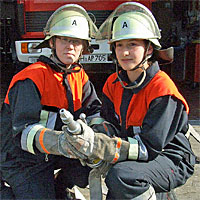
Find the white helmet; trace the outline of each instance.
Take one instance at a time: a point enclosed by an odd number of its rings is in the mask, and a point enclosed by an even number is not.
[[[168,63],[172,62],[173,58],[173,49],[171,48],[163,51],[159,50],[161,47],[159,40],[161,37],[160,30],[156,21],[153,15],[149,9],[143,5],[139,3],[133,2],[127,2],[123,3],[117,7],[100,27],[96,39],[102,40],[103,39],[108,39],[112,52],[115,62],[116,60],[115,53],[113,49],[114,45],[112,44],[117,41],[128,39],[143,39],[149,41],[148,45],[145,52],[143,60],[132,70],[139,68],[143,69],[143,75],[139,83],[131,86],[125,86],[119,75],[118,67],[118,63],[116,61],[116,71],[120,82],[122,86],[127,89],[131,89],[139,87],[145,79],[146,75],[146,70],[144,67],[144,63],[153,55],[147,55],[148,49],[151,42],[153,45],[155,50],[154,53],[156,57],[154,58],[167,61]]]
[[[57,9],[50,17],[46,24],[46,28],[45,26],[44,31],[45,38],[43,42],[39,44],[36,48],[50,48],[48,40],[54,36],[63,36],[81,39],[85,40],[89,42],[92,38],[94,38],[96,34],[98,29],[89,16],[84,8],[78,5],[74,4],[67,4]]]
[[[116,41],[118,41],[124,39],[145,39],[151,41],[154,45],[156,49],[160,49],[162,47],[161,46],[158,40],[161,38],[160,30],[156,21],[153,15],[149,9],[143,5],[139,3],[133,2],[126,2],[128,3],[124,3],[117,7],[104,23],[103,23],[99,29],[99,33],[97,39],[108,39],[110,44],[111,44]],[[117,19],[114,21],[115,17]]]

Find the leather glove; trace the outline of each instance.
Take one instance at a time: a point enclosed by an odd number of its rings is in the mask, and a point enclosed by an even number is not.
[[[38,130],[35,137],[35,145],[40,152],[50,154],[59,155],[63,155],[66,157],[76,159],[85,159],[88,157],[76,150],[76,148],[68,142],[66,138],[66,134],[62,131],[57,131],[45,128],[42,128]]]
[[[115,137],[111,138],[104,134],[100,133],[96,133],[88,126],[80,120],[76,121],[81,124],[82,129],[82,133],[78,135],[72,135],[68,134],[67,129],[64,125],[63,130],[65,133],[66,131],[66,137],[69,143],[75,147],[79,152],[87,156],[89,160],[92,160],[98,158],[105,161],[109,163],[116,163],[116,162],[125,160],[128,158],[129,146],[130,146],[129,142],[125,141],[118,137]]]

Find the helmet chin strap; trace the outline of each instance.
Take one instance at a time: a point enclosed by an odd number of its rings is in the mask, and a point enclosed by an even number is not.
[[[148,46],[147,46],[143,60],[133,69],[129,70],[132,71],[133,71],[139,68],[140,68],[144,71],[143,72],[142,71],[143,75],[139,83],[136,82],[136,84],[131,86],[125,86],[119,75],[118,63],[116,61],[116,72],[119,80],[121,84],[124,89],[133,89],[139,87],[144,81],[146,77],[146,69],[144,67],[145,62],[152,56],[152,54],[148,55],[147,55],[151,42],[148,42]]]

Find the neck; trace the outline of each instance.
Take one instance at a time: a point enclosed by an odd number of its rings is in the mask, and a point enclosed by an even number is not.
[[[140,67],[140,68],[137,69],[132,71],[130,70],[131,71],[127,71],[128,79],[129,77],[130,82],[132,82],[136,81],[139,76],[141,75],[144,70]],[[149,67],[149,64],[146,62],[146,64],[145,62],[143,66],[145,70]]]
[[[65,71],[67,74],[68,70],[69,68],[70,70],[71,65],[66,65]]]

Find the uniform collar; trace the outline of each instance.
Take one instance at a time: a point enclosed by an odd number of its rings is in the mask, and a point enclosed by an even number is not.
[[[137,93],[148,84],[155,75],[156,74],[157,74],[160,69],[160,68],[157,61],[155,62],[151,65],[151,66],[147,68],[146,73],[146,77],[144,81],[139,87],[135,88],[132,89],[133,93]],[[130,82],[128,78],[127,72],[125,70],[121,70],[119,74],[120,77],[122,81],[126,82],[127,83],[129,84],[126,86],[131,86],[136,84],[136,83],[140,82],[140,81],[142,78],[142,74],[136,79],[137,80],[131,83]],[[119,81],[119,80],[117,77],[113,83],[115,83]]]
[[[67,67],[62,63],[54,56],[53,56],[50,58],[42,55],[42,56],[39,57],[38,61],[40,61],[49,65],[53,70],[57,72],[66,73],[65,71],[65,67]],[[69,74],[73,72],[75,73],[80,71],[82,67],[80,64],[75,63],[71,65],[70,70],[69,68],[67,74]],[[80,69],[77,70],[73,69],[77,66],[81,67],[80,68]]]

